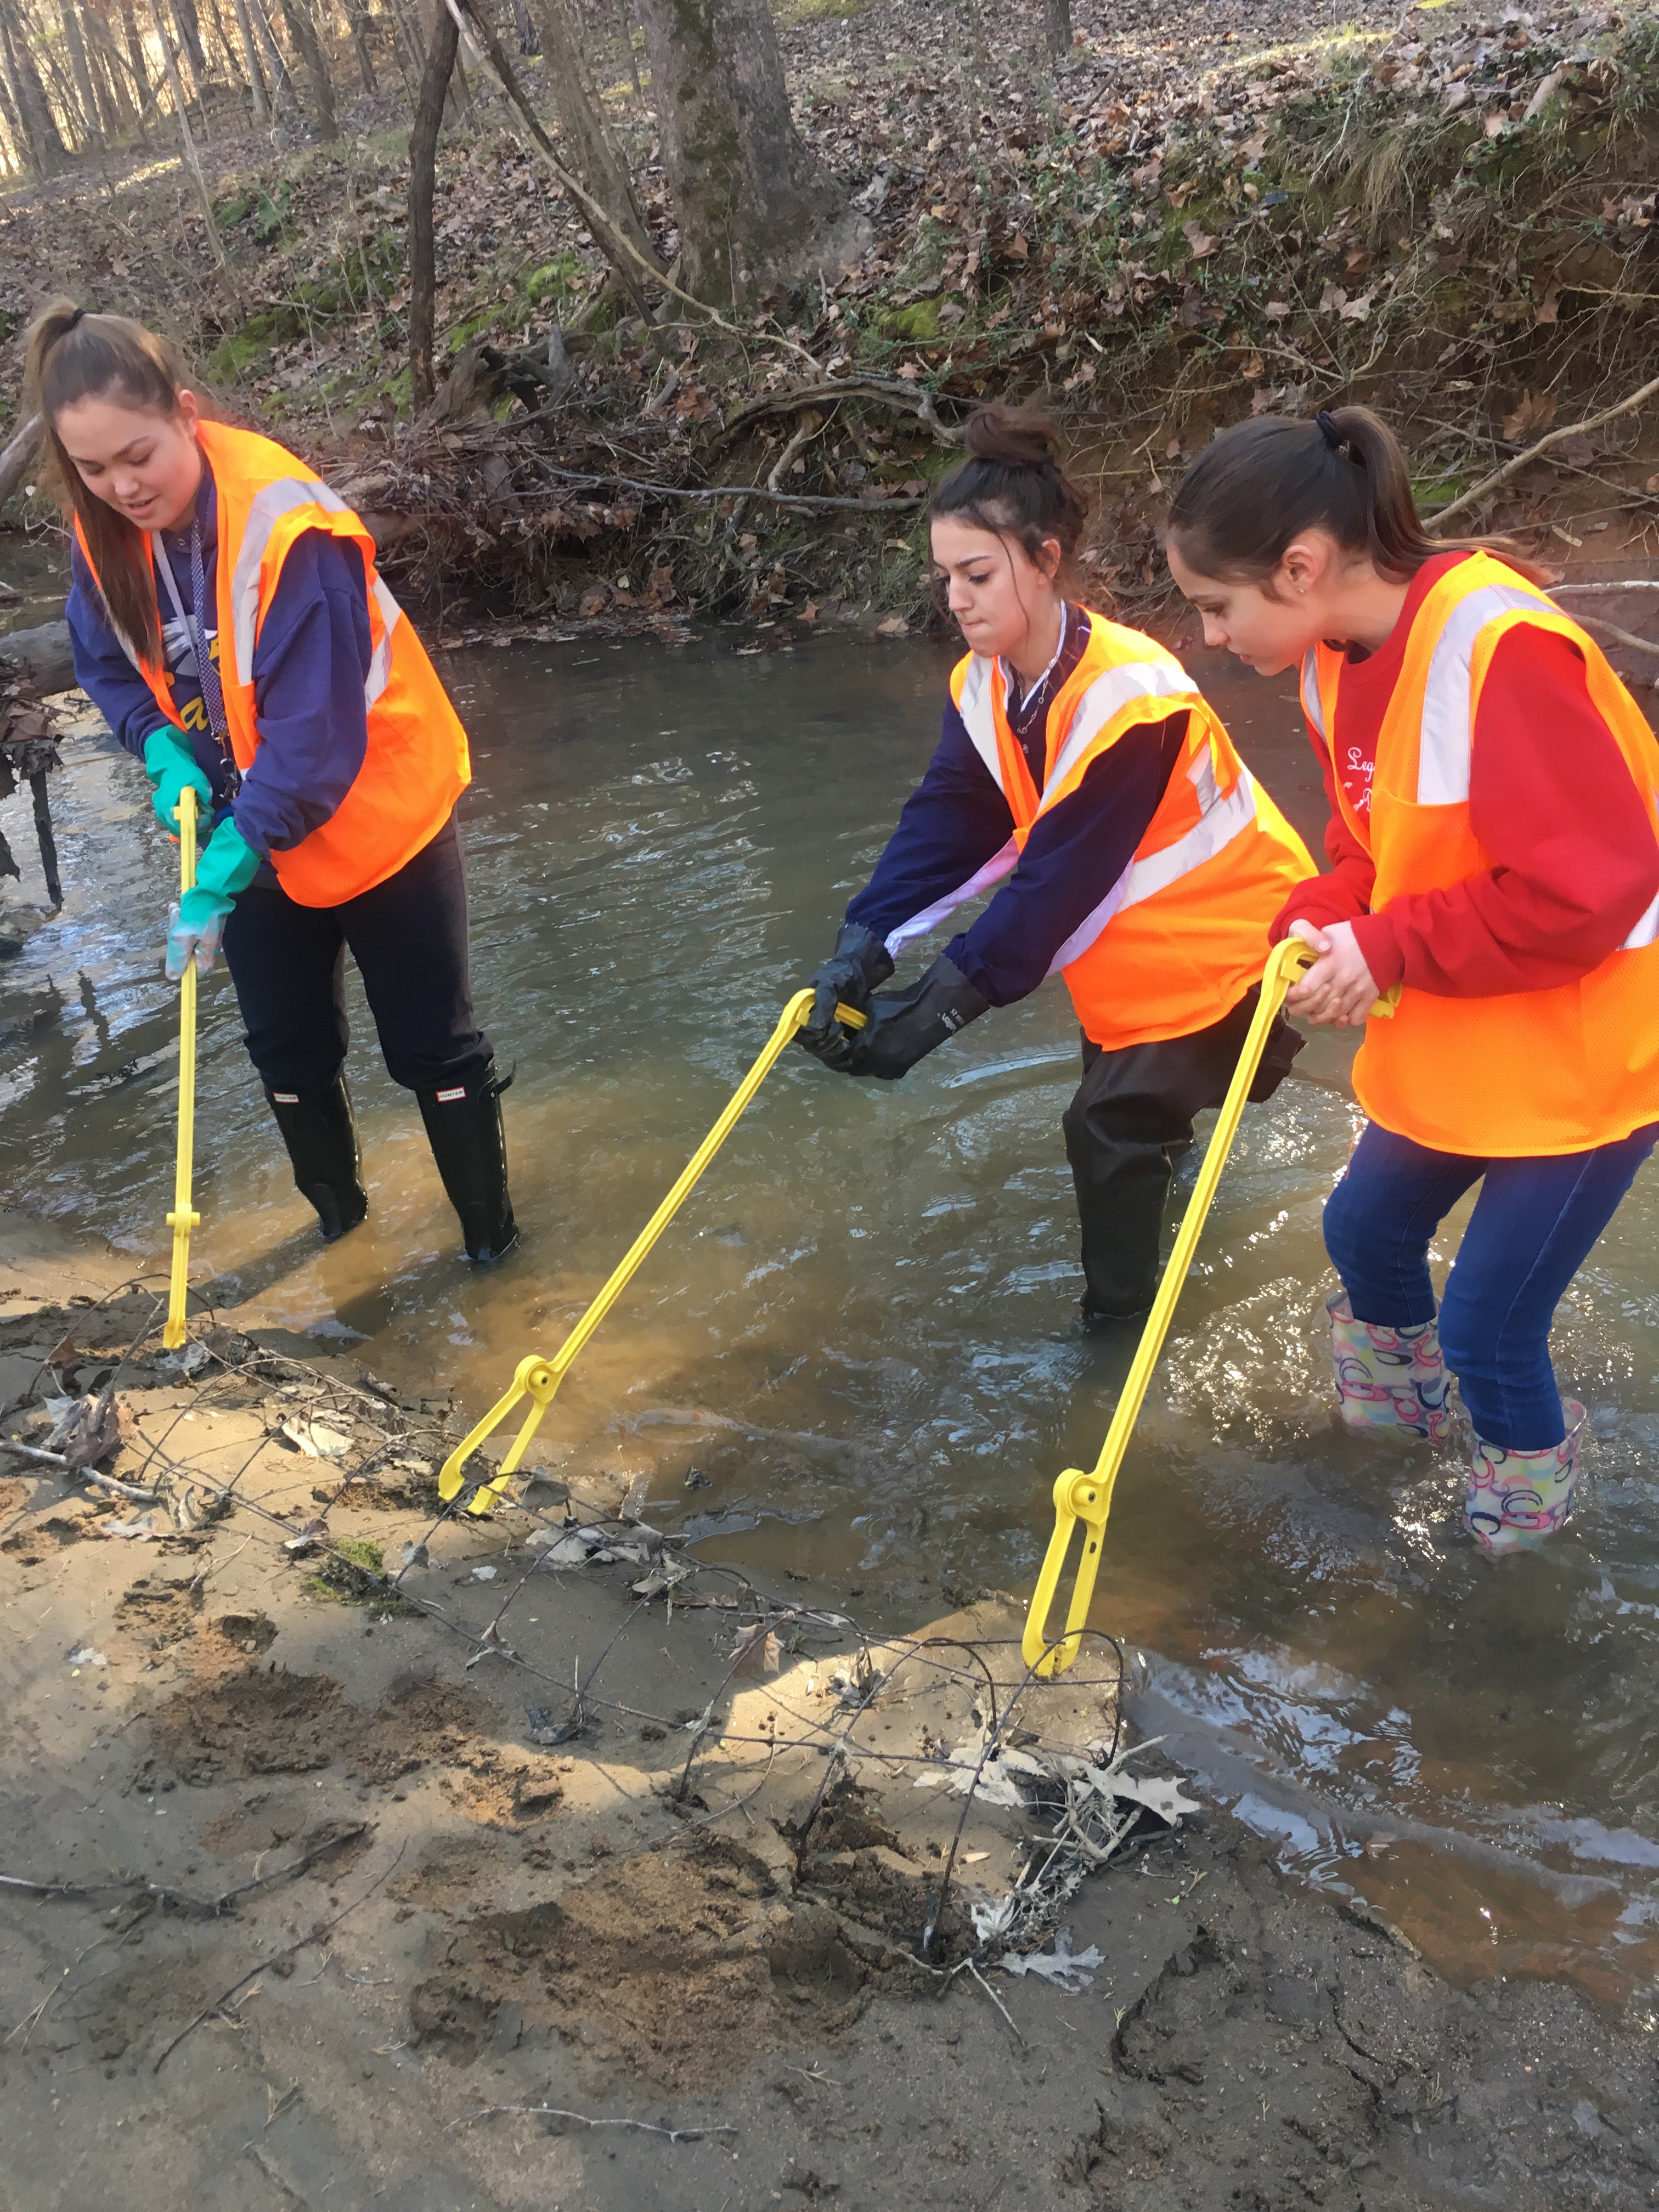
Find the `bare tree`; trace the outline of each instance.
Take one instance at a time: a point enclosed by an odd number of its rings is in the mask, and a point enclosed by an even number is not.
[[[441,6],[434,16],[410,137],[407,234],[410,297],[410,401],[416,411],[429,404],[434,395],[433,354],[435,314],[435,252],[434,206],[436,145],[459,46],[459,27],[447,8]]]
[[[253,115],[257,123],[264,124],[269,122],[270,111],[264,80],[246,0],[232,0],[242,51],[244,70],[249,86]]]
[[[641,0],[665,168],[678,214],[682,250],[679,282],[699,300],[718,307],[751,295],[769,281],[793,279],[845,262],[860,230],[833,179],[798,134],[791,115],[775,30],[766,0]]]
[[[362,0],[343,0],[343,6],[364,92],[371,96],[378,92],[378,84],[368,38],[368,16]]]
[[[534,0],[535,18],[545,60],[544,78],[550,90],[565,161],[651,269],[660,265],[634,198],[627,167],[586,88],[582,60],[566,0]]]
[[[3,59],[6,79],[20,121],[31,165],[39,176],[53,174],[67,157],[67,152],[27,41],[27,28],[15,0],[0,0],[0,58]]]
[[[201,40],[199,21],[194,0],[168,0],[169,10],[181,46],[199,93],[207,76],[206,62]]]
[[[86,117],[90,144],[100,148],[104,139],[102,119],[75,0],[60,0],[62,21],[76,87]]]
[[[270,70],[272,111],[280,112],[283,107],[298,113],[301,104],[263,0],[246,0],[251,20],[257,32]]]
[[[333,88],[325,54],[306,0],[283,0],[283,11],[295,49],[305,70],[313,94],[315,123],[319,137],[327,143],[337,142],[340,133],[334,105]]]

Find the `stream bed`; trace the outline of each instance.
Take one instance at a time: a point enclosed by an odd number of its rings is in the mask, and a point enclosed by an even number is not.
[[[1307,1877],[1362,1891],[1451,1974],[1565,1973],[1645,2022],[1659,1973],[1659,1638],[1658,1183],[1646,1172],[1561,1309],[1557,1361],[1595,1431],[1574,1533],[1544,1553],[1492,1565],[1454,1536],[1461,1468],[1391,1437],[1347,1437],[1333,1419],[1324,1343],[1321,1206],[1357,1132],[1346,1038],[1316,1034],[1271,1104],[1249,1110],[1116,1492],[1094,1619],[1144,1656],[1139,1720]],[[814,638],[785,651],[711,638],[679,649],[636,641],[477,651],[443,665],[474,740],[476,781],[465,803],[479,1013],[517,1078],[505,1103],[521,1252],[489,1274],[467,1267],[411,1102],[386,1079],[356,979],[351,1065],[374,1209],[366,1228],[325,1251],[265,1111],[222,969],[202,990],[196,1254],[218,1302],[356,1349],[378,1373],[486,1407],[527,1351],[552,1352],[696,1146],[832,936],[933,745],[950,655],[930,647]],[[644,1480],[653,1518],[760,1572],[832,1577],[861,1619],[916,1620],[987,1586],[1025,1596],[1051,1528],[1054,1476],[1096,1455],[1133,1345],[1080,1332],[1075,1217],[1059,1121],[1079,1073],[1076,1022],[1058,981],[941,1048],[901,1085],[851,1084],[791,1050],[565,1386],[544,1431],[549,1466]],[[176,868],[136,763],[82,731],[52,786],[68,905],[47,922],[25,798],[0,811],[24,874],[0,896],[0,1202],[101,1237],[164,1273],[176,1096],[176,995],[161,975],[160,943]],[[1291,685],[1239,674],[1190,654],[1251,764],[1316,847],[1324,808]]]

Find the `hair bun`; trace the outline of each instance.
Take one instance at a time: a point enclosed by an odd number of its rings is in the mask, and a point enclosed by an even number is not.
[[[993,403],[975,410],[966,422],[964,436],[965,452],[970,459],[1008,467],[1059,469],[1054,427],[1048,417],[1036,410]]]

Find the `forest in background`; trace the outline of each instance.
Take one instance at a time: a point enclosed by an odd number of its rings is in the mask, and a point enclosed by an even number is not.
[[[177,337],[229,413],[281,435],[371,518],[388,572],[449,611],[451,629],[601,620],[674,632],[696,611],[781,626],[868,617],[895,634],[928,617],[915,515],[969,405],[990,395],[1040,398],[1060,420],[1098,496],[1091,556],[1100,587],[1139,607],[1160,589],[1155,525],[1184,456],[1239,415],[1366,398],[1407,436],[1425,507],[1528,532],[1545,549],[1641,551],[1659,499],[1643,415],[1652,344],[1659,21],[1648,10],[1443,7],[1364,12],[1221,0],[1218,5],[902,0],[0,0],[0,390],[21,432],[21,328],[53,293],[141,315]],[[31,526],[46,526],[24,437],[0,483]]]

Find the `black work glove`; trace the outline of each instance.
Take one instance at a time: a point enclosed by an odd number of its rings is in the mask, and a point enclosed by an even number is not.
[[[853,1039],[843,1073],[888,1080],[898,1079],[930,1051],[986,1011],[990,1003],[946,956],[940,955],[915,986],[902,993],[876,995],[869,1001],[869,1024]]]
[[[809,1053],[837,1072],[848,1072],[846,1064],[853,1035],[835,1020],[835,1009],[839,1001],[860,1012],[867,1012],[876,987],[894,973],[894,963],[882,939],[864,927],[847,922],[838,931],[834,955],[809,979],[816,998],[811,1016],[799,1031],[799,1041]]]

